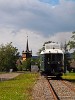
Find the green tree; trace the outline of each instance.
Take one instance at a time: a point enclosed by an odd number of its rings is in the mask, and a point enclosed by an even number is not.
[[[31,64],[34,65],[38,65],[39,67],[40,61],[40,57],[38,56],[34,58],[31,58]]]
[[[68,62],[69,66],[69,68],[68,66],[70,72],[72,69],[70,66],[72,62],[73,64],[75,61],[75,32],[72,32],[72,36],[70,41],[69,41],[67,45],[69,45],[71,51],[72,48],[73,50],[74,48],[74,50],[71,55],[71,58],[68,60],[69,64]]]
[[[0,47],[0,71],[9,71],[11,69],[16,70],[16,62],[19,56],[19,53],[17,48],[12,45],[12,41],[11,43],[8,43],[5,45],[2,44]]]
[[[31,72],[31,58],[27,58],[29,59],[26,59],[26,61],[23,61],[22,64],[22,70],[30,70]]]
[[[18,71],[22,71],[22,63],[20,58],[19,58],[16,63],[16,66]]]
[[[71,39],[73,39],[69,41],[67,45],[71,46],[70,47],[70,49],[75,49],[75,37],[75,32],[72,32],[72,36]],[[75,61],[75,50],[74,51],[72,54],[72,57]]]
[[[72,37],[71,38],[72,40],[68,42],[69,47],[70,45],[70,49],[71,49],[75,48],[75,32],[72,32]]]

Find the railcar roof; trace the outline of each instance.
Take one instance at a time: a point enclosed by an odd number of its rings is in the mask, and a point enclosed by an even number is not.
[[[63,54],[63,51],[60,49],[48,49],[44,50],[40,53],[43,54],[48,54],[46,53],[50,54],[48,53],[57,54]]]
[[[45,49],[54,49],[52,48],[56,49],[60,49],[60,44],[56,43],[47,43],[49,44],[45,44]]]

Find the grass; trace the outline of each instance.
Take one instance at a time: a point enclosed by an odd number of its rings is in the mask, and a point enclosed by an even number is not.
[[[34,85],[39,75],[36,73],[25,73],[27,74],[22,74],[17,77],[13,79],[8,81],[0,82],[0,100],[32,100],[32,95],[31,97],[32,93],[31,95],[33,86]]]
[[[7,72],[5,72],[0,72],[0,74],[3,74]]]
[[[75,83],[75,73],[71,72],[72,73],[67,73],[63,74],[62,79],[64,79],[72,82]]]

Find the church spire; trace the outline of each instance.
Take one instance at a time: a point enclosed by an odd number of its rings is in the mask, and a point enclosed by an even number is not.
[[[25,61],[27,61],[25,60],[32,57],[32,51],[29,51],[28,41],[28,37],[27,35],[27,40],[26,47],[26,51],[23,51],[22,54],[22,60]]]
[[[28,35],[27,38],[27,43],[26,48],[26,52],[29,52],[28,40]]]

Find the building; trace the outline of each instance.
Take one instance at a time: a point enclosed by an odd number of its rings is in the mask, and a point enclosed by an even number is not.
[[[26,51],[22,51],[22,61],[27,61],[25,60],[32,57],[32,51],[29,51],[28,40],[28,35],[27,37],[27,42],[26,47]]]

